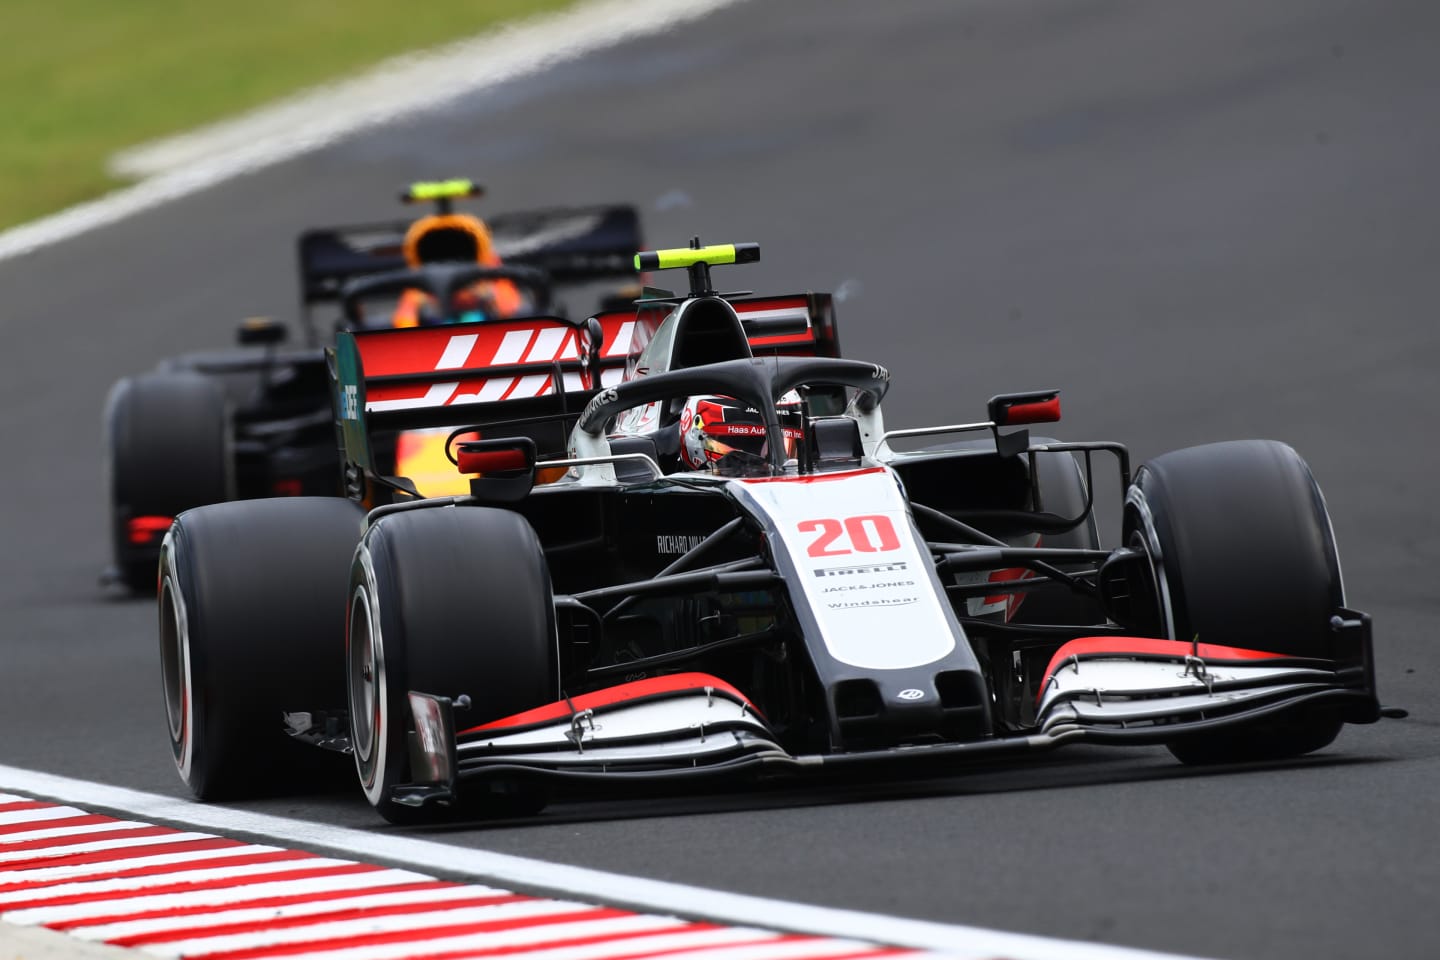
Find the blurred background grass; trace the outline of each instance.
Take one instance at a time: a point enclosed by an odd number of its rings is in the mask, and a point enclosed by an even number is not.
[[[121,184],[104,171],[107,158],[120,149],[222,118],[314,84],[342,77],[395,54],[462,38],[509,19],[570,6],[578,0],[333,0],[0,0],[0,229],[97,196]]]

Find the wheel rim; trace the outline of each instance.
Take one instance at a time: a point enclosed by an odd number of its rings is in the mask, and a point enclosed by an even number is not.
[[[160,589],[160,652],[167,721],[175,762],[183,778],[189,782],[193,758],[194,705],[188,623],[183,597],[176,584],[172,568],[174,546],[168,535],[162,547],[164,557]]]
[[[1131,549],[1141,551],[1146,557],[1159,618],[1159,633],[1168,638],[1177,640],[1175,617],[1163,556],[1152,512],[1144,495],[1137,487],[1132,485],[1126,496],[1126,505],[1136,519],[1135,527],[1132,531],[1127,546]]]
[[[349,654],[348,672],[350,692],[351,739],[357,758],[363,762],[370,758],[374,742],[376,692],[375,685],[373,632],[364,587],[358,587],[352,599],[350,615]]]
[[[358,773],[367,798],[375,803],[383,788],[383,774],[386,757],[387,719],[385,664],[381,639],[373,614],[371,596],[366,584],[362,583],[355,587],[350,607],[347,637],[347,665],[350,735]]]

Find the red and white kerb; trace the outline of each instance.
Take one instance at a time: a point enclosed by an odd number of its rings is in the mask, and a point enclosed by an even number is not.
[[[515,893],[487,886],[443,881],[425,874],[90,813],[82,809],[0,793],[0,923],[49,928],[80,939],[136,950],[153,956],[233,960],[300,958],[307,960],[459,960],[470,957],[508,957],[529,960],[613,960],[678,956],[698,960],[837,960],[920,955],[917,951],[856,941],[694,921]]]

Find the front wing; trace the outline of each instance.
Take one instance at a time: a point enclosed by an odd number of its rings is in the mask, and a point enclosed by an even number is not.
[[[738,690],[719,678],[696,672],[632,681],[482,725],[457,729],[452,701],[420,691],[409,693],[415,729],[411,739],[412,767],[418,782],[396,788],[395,802],[416,806],[452,800],[461,781],[531,778],[574,782],[667,780],[742,775],[769,778],[887,762],[937,763],[960,762],[1048,750],[1068,743],[1161,744],[1208,732],[1238,729],[1315,706],[1334,707],[1349,722],[1374,722],[1380,715],[1373,676],[1369,617],[1341,609],[1333,622],[1342,658],[1334,661],[1304,660],[1258,651],[1147,638],[1093,637],[1075,639],[1056,652],[1040,695],[1034,729],[975,741],[902,744],[880,749],[796,755],[784,749],[762,713]]]

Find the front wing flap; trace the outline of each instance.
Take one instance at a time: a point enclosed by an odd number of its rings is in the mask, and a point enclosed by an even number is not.
[[[1080,638],[1062,646],[1050,661],[1039,696],[1037,723],[1041,733],[1072,726],[1090,731],[1102,739],[1142,738],[1164,742],[1188,725],[1203,727],[1240,723],[1305,702],[1327,701],[1343,706],[1346,720],[1368,723],[1378,718],[1379,708],[1374,685],[1369,617],[1354,611],[1340,609],[1331,621],[1337,659],[1308,659],[1213,644],[1115,636]]]

